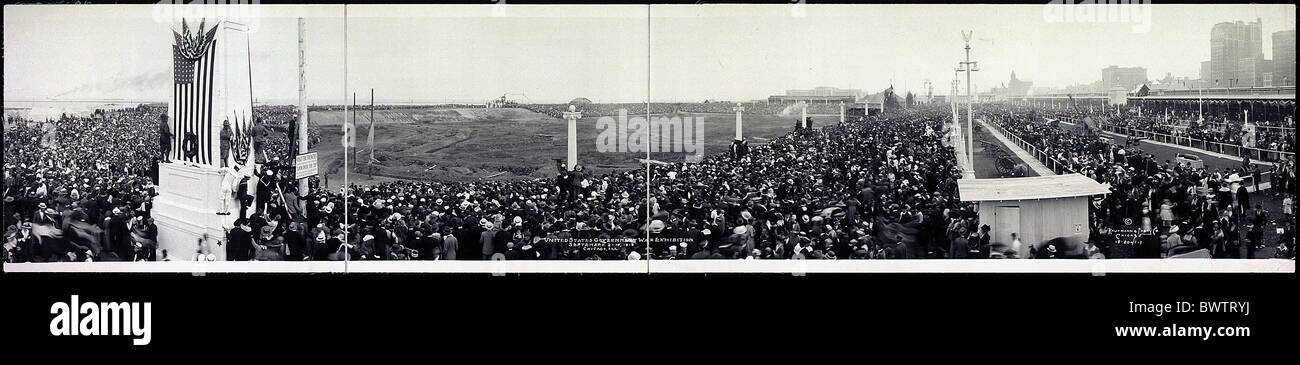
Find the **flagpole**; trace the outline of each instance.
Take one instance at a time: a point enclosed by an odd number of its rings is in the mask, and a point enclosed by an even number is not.
[[[351,118],[355,124],[356,115],[356,92],[352,92],[352,99]],[[352,159],[354,162],[356,158],[355,154],[357,151],[354,147],[351,152],[353,154]]]
[[[374,109],[374,89],[371,87],[370,116],[370,129],[368,137],[368,141],[370,152],[370,157],[368,163],[368,176],[373,179],[373,162],[375,161],[374,152],[375,148],[374,144],[375,122],[373,115]]]

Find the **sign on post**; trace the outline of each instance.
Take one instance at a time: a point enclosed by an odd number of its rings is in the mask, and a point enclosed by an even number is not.
[[[301,179],[318,175],[317,154],[316,152],[309,152],[311,153],[301,154],[296,156],[295,165],[296,174],[295,179]]]

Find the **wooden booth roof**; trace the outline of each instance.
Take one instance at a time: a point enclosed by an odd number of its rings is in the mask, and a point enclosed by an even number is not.
[[[962,201],[1002,201],[1048,199],[1097,195],[1110,193],[1109,186],[1082,175],[1076,174],[1017,178],[963,179],[958,180],[959,196]]]

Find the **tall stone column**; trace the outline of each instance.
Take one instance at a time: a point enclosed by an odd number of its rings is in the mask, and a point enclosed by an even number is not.
[[[810,128],[807,122],[807,105],[806,103],[801,106],[801,118],[800,123],[803,125],[804,129]]]
[[[735,140],[742,140],[743,138],[742,127],[743,129],[742,118],[742,113],[744,109],[740,103],[737,103],[735,107],[733,107],[733,111],[735,111]]]
[[[572,172],[577,164],[577,129],[576,124],[583,114],[577,111],[575,106],[569,104],[569,111],[563,113],[563,117],[567,120],[568,125],[567,148],[567,161],[566,168]]]

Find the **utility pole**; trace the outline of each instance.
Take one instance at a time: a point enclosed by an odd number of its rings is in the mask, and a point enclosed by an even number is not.
[[[967,122],[967,129],[968,137],[967,146],[968,162],[973,163],[973,114],[971,105],[973,101],[971,93],[971,72],[975,71],[979,71],[977,62],[970,61],[970,41],[973,31],[963,31],[962,34],[965,45],[966,62],[960,62],[961,67],[957,68],[957,72],[966,72],[966,78],[967,88],[966,92]]]
[[[351,119],[355,124],[356,118],[356,97],[357,97],[355,92],[352,92]],[[357,149],[354,147],[351,152],[352,154],[352,161],[356,161],[356,155]]]
[[[308,151],[308,135],[307,116],[308,112],[306,102],[305,90],[306,86],[305,69],[305,18],[298,18],[298,53],[299,57],[298,72],[298,109],[297,138],[297,149],[296,153],[305,155]],[[309,194],[309,183],[307,178],[303,177],[298,179],[298,190],[297,195],[301,198]],[[307,200],[299,199],[297,206],[300,214],[305,214],[306,210]]]
[[[375,130],[375,120],[373,115],[374,109],[374,90],[372,87],[370,93],[370,108],[369,112],[370,126],[370,130],[368,136],[368,141],[370,153],[368,164],[368,174],[369,178],[373,179],[373,164],[376,160],[374,156],[375,150],[374,138]]]

